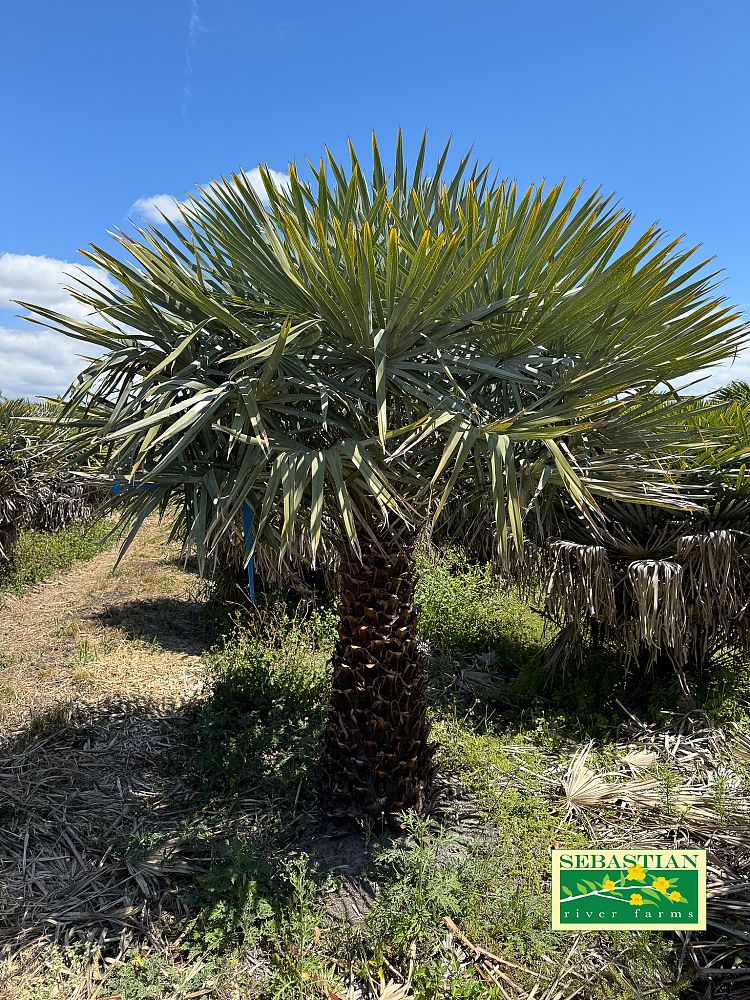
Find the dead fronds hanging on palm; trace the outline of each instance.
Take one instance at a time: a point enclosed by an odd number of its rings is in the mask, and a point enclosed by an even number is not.
[[[684,532],[678,524],[659,528],[654,545],[647,539],[641,547],[642,558],[632,558],[639,550],[632,540],[620,547],[557,540],[550,544],[543,570],[547,580],[545,611],[563,629],[550,651],[556,662],[547,657],[549,669],[581,656],[586,635],[592,634],[620,651],[626,665],[638,664],[647,669],[663,656],[679,669],[692,664],[698,670],[704,669],[719,650],[750,647],[750,535],[737,529]],[[649,551],[660,552],[660,558],[648,558]]]
[[[582,545],[567,541],[557,541],[552,544],[552,567],[547,584],[546,603],[548,611],[557,618],[562,618],[580,628],[587,619],[613,625],[615,618],[615,597],[612,573],[606,550],[602,545]]]
[[[730,530],[716,530],[701,534],[686,535],[677,540],[676,555],[685,571],[685,586],[695,607],[695,618],[708,625],[719,616],[725,615],[734,616],[740,610],[741,604],[739,588],[740,560],[737,532]]]
[[[675,472],[695,507],[681,511],[653,505],[626,503],[607,498],[600,502],[601,519],[586,519],[559,495],[549,502],[544,523],[553,525],[558,539],[549,543],[541,534],[539,552],[523,569],[529,579],[543,578],[546,591],[545,612],[563,630],[551,648],[556,664],[580,660],[589,640],[618,652],[627,666],[637,663],[647,669],[659,661],[701,673],[721,651],[750,651],[750,475],[746,466],[750,450],[750,404],[742,398],[702,411],[695,399],[685,412],[686,428],[702,436],[706,448],[681,459]]]
[[[627,569],[626,580],[628,590],[632,600],[632,617],[624,623],[622,631],[627,653],[635,659],[645,646],[652,658],[666,648],[672,653],[678,663],[683,663],[685,654],[684,647],[686,619],[686,611],[682,585],[683,569],[678,563],[665,560],[642,560],[630,564]]]
[[[48,405],[13,399],[0,401],[0,564],[9,561],[21,530],[31,527],[43,531],[56,531],[70,524],[85,524],[93,518],[105,499],[106,490],[88,484],[62,465],[56,457],[56,429],[50,424],[39,422],[52,419],[52,408]]]

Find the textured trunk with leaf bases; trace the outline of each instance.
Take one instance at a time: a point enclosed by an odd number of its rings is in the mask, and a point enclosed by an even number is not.
[[[417,610],[414,597],[417,578],[412,548],[395,545],[393,540],[381,536],[381,548],[363,539],[361,561],[353,556],[343,564],[340,575],[341,593],[339,636],[332,655],[333,674],[331,699],[325,728],[322,768],[322,805],[328,816],[355,817],[391,815],[410,808],[420,811],[428,805],[434,769],[426,695],[426,655],[419,650],[416,632]]]

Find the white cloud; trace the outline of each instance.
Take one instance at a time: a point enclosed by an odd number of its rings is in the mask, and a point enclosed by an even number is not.
[[[185,203],[177,201],[173,196],[166,194],[160,194],[147,197],[142,197],[136,200],[131,207],[130,212],[141,217],[153,222],[162,222],[162,216],[166,216],[170,221],[177,222],[181,219],[180,206]]]
[[[64,391],[86,363],[77,355],[78,351],[85,350],[85,346],[52,331],[30,327],[26,330],[14,330],[0,327],[0,393],[7,397],[20,396],[57,395]]]
[[[20,310],[17,301],[25,301],[81,318],[90,313],[89,309],[76,301],[65,291],[65,287],[75,285],[75,278],[78,274],[85,279],[95,279],[112,287],[112,283],[101,269],[88,265],[79,265],[50,257],[8,253],[0,253],[0,309]]]
[[[149,221],[158,223],[163,221],[162,215],[166,216],[170,221],[177,222],[181,219],[180,207],[189,204],[188,199],[180,200],[169,194],[158,194],[138,198],[131,207],[130,212]],[[249,182],[263,200],[267,201],[265,188],[261,176],[259,168],[256,167],[244,173]],[[268,168],[269,173],[274,184],[281,188],[287,187],[289,180],[288,174]],[[202,186],[210,188],[210,183]]]
[[[95,349],[57,333],[25,322],[16,329],[0,324],[0,393],[6,396],[54,395],[64,391],[85,363],[78,355],[79,350],[94,353]],[[8,253],[0,253],[0,311],[6,310],[18,313],[23,309],[15,303],[22,301],[40,305],[79,319],[90,317],[91,309],[75,301],[64,288],[75,284],[76,274],[112,286],[112,282],[101,269],[90,265],[79,265],[50,257]]]

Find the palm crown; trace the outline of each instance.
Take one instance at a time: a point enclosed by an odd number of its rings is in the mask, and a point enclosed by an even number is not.
[[[667,392],[655,402],[653,388],[728,355],[743,335],[735,315],[712,295],[712,278],[655,228],[629,242],[630,217],[599,193],[563,197],[562,185],[523,192],[463,158],[453,176],[443,179],[447,147],[428,176],[423,142],[411,177],[404,166],[400,135],[393,169],[387,175],[373,138],[372,171],[367,178],[353,150],[348,169],[329,156],[305,183],[291,167],[288,187],[279,190],[265,171],[266,199],[261,198],[243,174],[213,183],[184,209],[182,222],[117,237],[131,264],[97,248],[85,255],[115,279],[118,287],[78,285],[72,292],[96,313],[88,323],[34,308],[41,321],[103,349],[76,381],[68,394],[67,419],[78,427],[75,449],[98,457],[106,474],[147,478],[157,489],[123,494],[124,512],[135,528],[148,513],[178,499],[182,513],[177,525],[204,561],[239,518],[244,501],[254,510],[257,540],[282,554],[293,546],[314,561],[322,543],[345,536],[356,549],[359,535],[388,520],[391,530],[440,516],[453,490],[462,503],[450,505],[444,525],[461,536],[470,522],[485,534],[494,526],[501,549],[508,535],[520,544],[524,509],[548,482],[561,484],[579,505],[593,505],[595,495],[677,502],[656,465],[636,468],[622,458],[672,449],[684,440],[683,405]]]

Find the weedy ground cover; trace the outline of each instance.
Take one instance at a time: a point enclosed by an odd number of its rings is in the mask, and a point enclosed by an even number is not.
[[[630,682],[589,665],[550,686],[538,655],[552,636],[541,617],[503,589],[488,570],[453,552],[421,560],[421,635],[432,651],[430,705],[440,764],[439,796],[429,820],[404,813],[398,830],[372,823],[343,828],[322,818],[316,806],[318,748],[328,685],[327,657],[335,637],[334,608],[268,598],[264,610],[221,622],[205,660],[204,691],[179,703],[81,704],[2,748],[16,801],[3,814],[7,893],[0,914],[14,942],[6,989],[20,1000],[78,997],[154,1000],[165,997],[364,998],[432,1000],[493,997],[606,1000],[704,996],[694,966],[707,966],[719,998],[743,983],[750,957],[741,927],[750,913],[750,892],[742,868],[750,814],[747,673],[721,678],[695,694],[700,709],[692,714],[679,704],[680,691]],[[657,933],[562,934],[549,930],[549,851],[551,847],[672,843],[674,837],[710,851],[715,920],[707,933],[680,940]],[[58,844],[60,760],[69,760],[66,829],[82,862],[44,862]],[[25,883],[25,905],[14,903],[13,890],[23,885],[23,843],[46,881]],[[164,641],[176,645],[165,619]]]
[[[90,558],[101,550],[107,536],[113,527],[106,519],[85,525],[70,525],[57,531],[50,532],[33,529],[23,530],[20,534],[11,559],[0,568],[0,598],[3,592],[19,594],[29,587],[47,578],[57,571],[65,568],[77,561]]]

